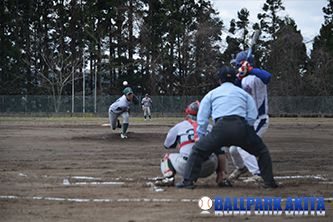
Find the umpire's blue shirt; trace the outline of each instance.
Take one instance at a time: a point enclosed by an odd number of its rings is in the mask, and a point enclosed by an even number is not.
[[[197,120],[198,124],[197,132],[200,139],[206,132],[207,127],[208,123],[211,115],[214,122],[214,124],[216,119],[221,117],[235,115],[243,117],[247,120],[248,124],[252,126],[257,118],[258,114],[257,109],[255,103],[253,99],[246,91],[230,82],[225,82],[220,86],[212,90],[204,96],[200,104],[199,111],[197,116]]]

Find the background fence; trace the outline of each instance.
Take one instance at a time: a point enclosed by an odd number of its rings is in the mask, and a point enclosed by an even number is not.
[[[84,109],[83,106],[83,96],[74,96],[74,114],[72,111],[72,96],[62,96],[57,106],[53,96],[36,96],[32,95],[20,96],[16,96],[0,95],[0,116],[56,116],[107,116],[108,109],[111,104],[118,99],[121,95],[107,96],[100,96],[96,97],[96,102],[94,96],[86,96]],[[270,116],[288,116],[321,117],[333,117],[333,97],[269,97],[269,112]],[[151,109],[153,116],[174,117],[183,116],[183,111],[187,105],[196,100],[200,101],[203,97],[195,96],[151,96],[153,103]],[[141,103],[139,105],[131,104],[131,116],[142,116]],[[143,96],[138,96],[141,102]]]

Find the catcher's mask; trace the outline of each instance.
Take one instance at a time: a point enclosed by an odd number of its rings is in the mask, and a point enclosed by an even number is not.
[[[193,102],[190,104],[188,106],[185,110],[185,117],[186,119],[190,119],[195,121],[197,120],[197,116],[200,104],[201,103],[197,100],[198,101]]]
[[[244,51],[237,53],[236,59],[233,59],[230,63],[234,65],[236,69],[239,69],[241,66],[241,62],[246,60],[248,52]],[[250,55],[248,62],[249,62],[252,67],[254,64],[254,59],[252,55]]]

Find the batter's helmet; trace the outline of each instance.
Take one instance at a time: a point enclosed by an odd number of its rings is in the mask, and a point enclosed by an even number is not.
[[[190,119],[195,121],[197,120],[197,116],[200,104],[201,103],[197,100],[198,101],[193,102],[190,104],[188,106],[185,110],[185,114],[187,119],[190,118]]]
[[[238,69],[241,67],[241,62],[246,60],[248,52],[244,51],[237,53],[236,59],[232,60],[231,63],[231,64],[235,64],[235,68]],[[248,62],[249,62],[252,67],[254,64],[254,59],[252,55],[250,55]]]

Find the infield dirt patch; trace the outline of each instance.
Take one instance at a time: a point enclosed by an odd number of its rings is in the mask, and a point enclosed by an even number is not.
[[[107,118],[100,121],[26,121],[0,121],[0,221],[133,221],[220,221],[224,220],[241,221],[247,220],[256,221],[281,221],[287,219],[291,221],[332,221],[333,179],[332,173],[333,169],[333,119],[323,119],[271,118],[269,128],[263,139],[270,151],[273,164],[274,175],[281,186],[273,190],[261,190],[262,183],[246,184],[237,180],[232,188],[219,188],[215,182],[215,175],[198,180],[194,190],[185,190],[172,187],[164,187],[162,192],[153,186],[154,178],[161,175],[160,168],[160,159],[166,152],[177,152],[177,149],[164,149],[163,143],[168,130],[181,120],[163,120],[153,119],[153,121],[130,120],[128,139],[122,140],[119,135],[120,131],[100,126],[109,122]],[[202,215],[197,201],[203,196],[216,197],[283,197],[325,197],[326,216],[284,216],[257,216],[253,213],[249,216],[238,216],[220,217],[214,216],[214,209],[210,209],[210,215]],[[236,169],[230,160],[230,171]],[[175,182],[182,180],[178,174]]]

